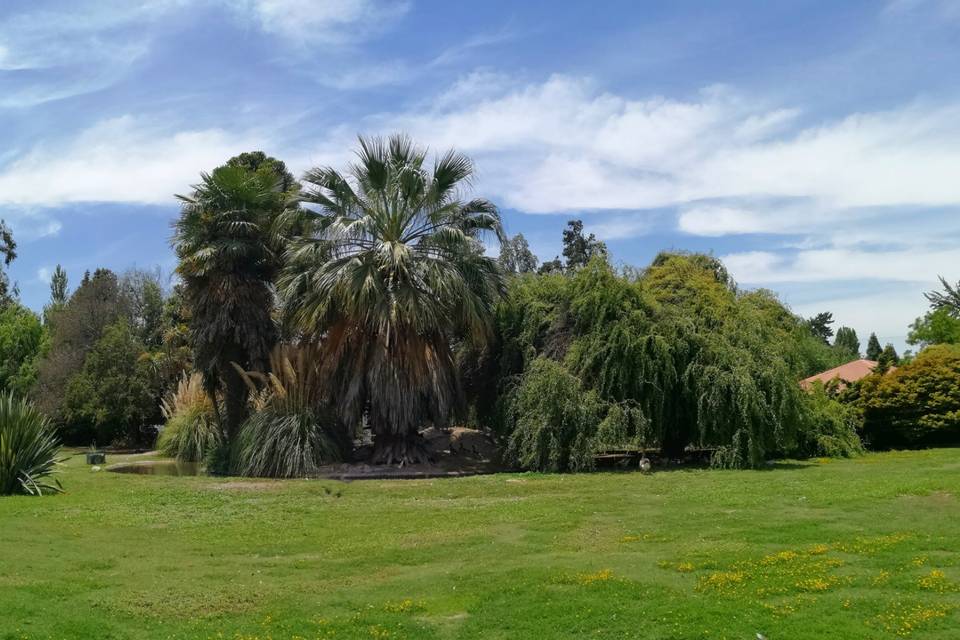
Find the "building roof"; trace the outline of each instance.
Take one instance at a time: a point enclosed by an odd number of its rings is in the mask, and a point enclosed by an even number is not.
[[[848,383],[855,382],[871,374],[878,363],[875,361],[864,359],[858,359],[815,375],[808,377],[801,381],[801,385],[806,388],[816,381],[819,381],[825,384],[836,378],[843,382]]]

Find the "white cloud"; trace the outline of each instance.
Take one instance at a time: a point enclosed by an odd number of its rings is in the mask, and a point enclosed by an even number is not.
[[[407,2],[368,0],[249,0],[240,4],[240,8],[256,20],[263,31],[281,36],[294,44],[305,46],[314,45],[339,45],[346,44],[382,31],[407,12],[409,6]]]
[[[634,215],[625,215],[602,221],[593,221],[589,216],[585,222],[585,232],[594,234],[601,240],[615,240],[640,236],[646,234],[650,229],[652,225],[647,219]]]
[[[197,181],[201,171],[211,169],[236,153],[264,146],[264,136],[249,132],[235,134],[219,129],[169,131],[154,123],[129,116],[99,122],[64,145],[40,146],[6,166],[0,173],[0,205],[27,206],[55,206],[67,203],[89,201],[98,202],[172,203],[174,193],[182,193]]]
[[[757,212],[743,208],[724,205],[701,205],[692,207],[681,212],[678,219],[678,227],[681,231],[695,235],[708,236],[720,236],[732,234],[750,233],[781,232],[785,230],[782,220],[778,220],[775,216],[765,217]]]
[[[849,248],[834,248],[803,250],[790,254],[781,254],[768,251],[753,251],[728,254],[720,257],[738,282],[750,284],[766,284],[790,282],[812,282],[866,280],[935,283],[937,274],[949,275],[955,273],[960,260],[960,249],[952,248],[937,249],[929,247],[911,246],[905,249],[868,251]]]
[[[483,76],[461,83],[454,92],[474,96],[464,101],[441,98],[433,108],[404,114],[385,114],[368,122],[379,130],[403,129],[436,148],[455,146],[476,156],[485,188],[510,206],[529,212],[545,212],[682,206],[692,210],[680,219],[683,231],[710,234],[779,231],[784,215],[770,217],[730,208],[696,209],[693,204],[706,200],[807,199],[810,210],[834,212],[853,208],[901,205],[939,206],[960,203],[960,182],[954,178],[960,162],[960,104],[933,105],[917,103],[886,111],[857,114],[801,126],[800,109],[769,106],[722,87],[705,89],[695,101],[681,101],[658,97],[636,100],[596,90],[589,81],[557,75],[544,82],[519,87],[498,76]],[[721,218],[709,220],[719,210]]]

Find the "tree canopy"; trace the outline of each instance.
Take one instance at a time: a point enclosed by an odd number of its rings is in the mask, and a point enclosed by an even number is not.
[[[860,342],[855,330],[853,328],[842,326],[837,329],[833,345],[836,350],[849,354],[851,359],[856,359],[860,357]]]

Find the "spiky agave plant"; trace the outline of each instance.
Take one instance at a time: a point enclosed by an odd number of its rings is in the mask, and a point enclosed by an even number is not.
[[[166,421],[157,443],[158,449],[165,454],[183,461],[196,462],[202,460],[222,442],[222,434],[215,418],[215,412],[212,400],[204,387],[202,374],[195,372],[191,374],[184,373],[176,388],[161,401],[161,411]]]
[[[322,465],[342,460],[352,441],[325,404],[320,355],[316,346],[277,346],[270,355],[270,373],[239,371],[252,393],[252,413],[243,424],[234,446],[233,470],[241,475],[264,477],[309,477],[317,474]]]
[[[303,333],[321,339],[332,389],[343,419],[354,426],[366,418],[374,433],[374,462],[403,464],[423,461],[427,455],[417,431],[428,423],[444,427],[461,404],[458,377],[451,346],[453,339],[469,339],[481,344],[490,333],[493,305],[504,290],[503,277],[495,261],[484,254],[483,235],[504,238],[497,208],[486,199],[461,200],[475,171],[469,158],[453,151],[442,154],[429,168],[425,152],[405,136],[395,135],[386,140],[360,138],[358,160],[347,177],[332,168],[317,168],[305,173],[302,200],[312,206],[313,235],[291,245],[280,284],[289,314]]]
[[[47,418],[28,401],[17,397],[11,392],[0,394],[0,495],[25,494],[38,495],[63,491],[59,481],[51,477],[60,461],[59,455],[60,445]]]

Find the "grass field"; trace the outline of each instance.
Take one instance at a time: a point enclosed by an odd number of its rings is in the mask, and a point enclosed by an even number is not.
[[[516,474],[429,481],[261,481],[198,477],[153,477],[89,471],[79,456],[69,460],[62,477],[67,494],[41,498],[0,498],[0,638],[629,638],[721,638],[751,640],[761,631],[771,640],[806,638],[960,638],[960,449],[870,455],[854,460],[786,464],[767,471],[666,471],[653,474],[538,475]]]

